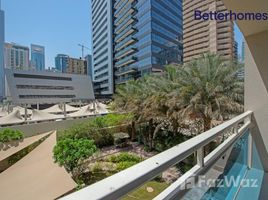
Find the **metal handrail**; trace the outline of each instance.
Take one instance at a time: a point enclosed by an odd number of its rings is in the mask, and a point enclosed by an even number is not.
[[[238,128],[239,123],[244,122],[243,131],[251,125],[251,117],[253,113],[252,111],[248,111],[226,122],[203,133],[171,148],[138,164],[105,179],[60,199],[63,200],[77,200],[75,199],[83,200],[92,199],[90,200],[100,199],[105,200],[118,199],[150,180],[157,176],[162,172],[186,158],[195,152],[199,152],[197,158],[198,164],[190,170],[191,171],[185,174],[193,174],[193,172],[197,171],[207,165],[211,162],[210,153],[204,160],[204,156],[200,150],[206,145],[220,136],[225,132],[233,128],[235,130],[235,134],[231,135],[228,139],[233,141],[236,135],[242,130]],[[214,156],[219,152],[213,152]],[[181,177],[178,181],[182,181]],[[221,150],[223,149],[220,144]]]

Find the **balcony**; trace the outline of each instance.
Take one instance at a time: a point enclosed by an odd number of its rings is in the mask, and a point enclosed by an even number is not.
[[[121,58],[126,56],[132,53],[137,51],[137,49],[132,46],[129,46],[124,49],[120,51],[115,54],[115,58],[116,60],[121,59]]]
[[[115,67],[118,68],[123,66],[126,65],[133,63],[138,60],[137,59],[135,56],[131,55],[126,57],[122,59],[121,59],[115,63]]]
[[[126,83],[127,81],[134,80],[134,77],[132,76],[128,76],[126,77],[122,77],[118,78],[115,82],[116,85],[117,83],[117,85]]]
[[[137,33],[137,29],[132,26],[128,26],[126,29],[117,35],[116,34],[115,41],[117,43],[118,43],[131,34],[135,33],[136,31]]]
[[[126,47],[129,45],[130,45],[137,41],[137,39],[133,36],[131,35],[127,37],[119,43],[115,45],[115,51],[117,51],[117,52]]]
[[[132,74],[137,72],[137,69],[135,67],[129,66],[128,67],[120,68],[115,72],[116,77],[117,76],[121,76],[127,74]]]
[[[155,200],[172,199],[180,199],[184,197],[187,199],[230,199],[245,199],[245,195],[249,195],[249,199],[253,199],[260,193],[260,185],[255,188],[253,187],[248,190],[242,186],[242,182],[251,178],[257,179],[257,184],[261,184],[264,175],[262,170],[255,169],[256,162],[260,163],[255,147],[252,137],[248,130],[251,125],[252,112],[248,111],[210,130],[174,147],[144,161],[136,165],[81,190],[62,198],[63,200],[88,199],[119,199],[123,197],[146,182],[152,179],[170,167],[178,163],[194,153],[196,154],[196,165],[188,171],[155,198]],[[233,184],[231,188],[226,186],[222,188],[208,187],[197,188],[197,184],[200,180],[201,175],[206,174],[209,169],[217,169],[212,166],[218,163],[225,163],[227,170],[225,171],[218,166],[219,172],[224,171],[222,174],[232,176],[239,177],[237,186]],[[226,139],[207,155],[204,155],[204,149],[207,144],[225,135]],[[202,190],[200,198],[196,196],[200,189]],[[236,159],[231,166],[227,163]],[[218,175],[217,177],[218,181],[222,175]],[[189,191],[189,184],[193,184]],[[190,183],[189,180],[195,180]]]
[[[118,34],[124,30],[125,28],[131,24],[134,25],[137,21],[137,19],[133,16],[129,15],[131,16],[129,16],[126,18],[125,19],[120,25],[115,28],[115,33]]]
[[[127,0],[129,1],[124,1],[124,2],[119,5],[121,6],[118,6],[116,2],[115,6],[116,10],[114,14],[116,18],[117,18],[125,6],[129,3],[131,4],[137,0]]]
[[[118,17],[115,21],[114,23],[116,26],[123,22],[123,21],[127,16],[131,15],[135,12],[137,12],[137,10],[138,9],[134,8],[134,5],[130,3],[130,4],[127,5],[123,13],[122,12],[120,16],[118,16]]]

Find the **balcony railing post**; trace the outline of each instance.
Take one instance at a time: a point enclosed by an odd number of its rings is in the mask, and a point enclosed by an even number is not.
[[[203,147],[197,150],[197,163],[200,167],[204,167],[204,147]]]
[[[248,153],[247,160],[247,164],[249,168],[252,168],[253,151],[253,139],[251,133],[249,133],[248,140]]]
[[[239,130],[238,124],[239,123],[235,124],[234,129],[234,133],[237,134],[238,134],[238,128]]]

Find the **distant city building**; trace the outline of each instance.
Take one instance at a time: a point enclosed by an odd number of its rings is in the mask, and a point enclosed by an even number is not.
[[[57,70],[58,71],[63,73],[67,73],[68,61],[69,56],[64,54],[58,54],[55,58],[55,67]]]
[[[85,57],[87,68],[87,75],[91,77],[92,80],[93,77],[93,68],[92,59],[92,55],[88,55]]]
[[[7,97],[15,104],[48,104],[65,102],[80,101],[78,100],[86,101],[95,99],[91,80],[89,76],[84,75],[80,75],[59,73],[44,71],[25,71],[21,70],[5,69],[8,86],[10,93]]]
[[[113,57],[113,1],[109,0],[91,0],[92,9],[92,29],[93,63],[93,81],[98,83],[98,89],[95,90],[95,92],[101,95],[112,95],[114,92],[114,80]]]
[[[87,73],[87,64],[86,60],[80,58],[80,59],[70,57],[70,56],[63,54],[58,54],[55,58],[55,68],[58,72],[76,74],[81,74],[86,75]]]
[[[0,103],[5,96],[5,82],[4,67],[5,63],[4,62],[4,51],[5,33],[5,26],[4,11],[1,10],[1,1],[0,4]]]
[[[213,12],[217,11],[222,13],[227,12],[227,10],[221,0],[204,0],[199,2],[191,0],[184,0],[183,3],[183,61],[186,62],[199,57],[201,54],[209,52],[219,54],[226,59],[235,59],[236,55],[235,50],[234,27],[233,22],[229,21],[205,20],[194,20],[194,11],[199,10],[203,12]]]
[[[245,40],[242,41],[242,45],[241,58],[241,62],[244,63],[245,61]]]
[[[31,65],[32,69],[39,71],[44,71],[45,69],[45,47],[43,46],[32,44],[31,45]]]
[[[87,73],[87,65],[85,60],[81,59],[73,58],[69,57],[68,60],[67,73],[76,74],[81,74],[86,75]]]
[[[116,84],[120,84],[132,79],[135,79],[146,74],[153,72],[162,72],[164,65],[172,63],[182,63],[182,0],[172,1],[157,1],[159,0],[144,1],[132,0],[134,1],[122,0],[116,0],[114,6],[114,24],[115,62],[115,66]]]
[[[25,46],[20,45],[13,43],[5,43],[5,55],[4,59],[5,63],[5,68],[19,69],[22,70],[30,70],[29,53],[29,48]]]

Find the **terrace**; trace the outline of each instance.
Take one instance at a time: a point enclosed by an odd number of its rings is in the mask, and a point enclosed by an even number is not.
[[[268,24],[264,21],[238,21],[237,23],[244,35],[247,42],[246,57],[245,101],[245,112],[238,116],[210,130],[144,161],[132,167],[72,194],[62,198],[63,200],[81,199],[120,199],[148,181],[151,180],[167,169],[183,160],[192,154],[196,153],[196,165],[158,195],[155,200],[165,199],[263,199],[267,198],[267,191],[265,191],[267,183],[268,158],[267,153],[268,145],[267,141],[268,99],[267,90],[268,86],[267,77],[268,74],[266,53],[268,49],[267,37],[268,35]],[[247,0],[241,1],[223,0],[227,8],[235,12],[268,12],[268,2],[264,1],[255,1]],[[226,177],[233,177],[239,180],[237,184],[225,185],[222,187],[207,185],[199,187],[199,183],[202,182],[200,175],[204,175],[208,179],[215,179],[220,180]],[[206,145],[220,137],[224,138],[222,143],[213,150],[204,154]],[[245,186],[244,180],[255,180],[255,185]]]

